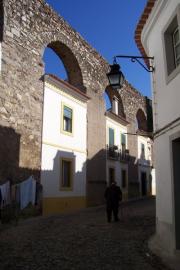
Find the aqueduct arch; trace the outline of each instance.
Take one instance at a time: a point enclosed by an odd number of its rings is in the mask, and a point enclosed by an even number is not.
[[[85,91],[85,87],[83,85],[83,81],[81,69],[77,60],[71,49],[66,45],[59,41],[53,41],[46,46],[49,48],[51,48],[62,61],[66,70],[68,78],[68,82],[74,86],[82,90],[83,91]]]

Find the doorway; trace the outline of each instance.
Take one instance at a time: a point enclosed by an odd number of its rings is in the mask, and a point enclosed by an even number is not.
[[[172,146],[173,164],[173,173],[174,191],[174,206],[175,224],[175,233],[176,249],[180,249],[180,210],[179,212],[180,206],[180,171],[179,167],[180,153],[180,138],[176,139],[177,140],[172,141]]]
[[[147,185],[146,172],[141,172],[141,194],[142,196],[146,196],[147,194]]]
[[[111,184],[114,180],[115,182],[115,169],[111,167],[109,169],[109,184]]]

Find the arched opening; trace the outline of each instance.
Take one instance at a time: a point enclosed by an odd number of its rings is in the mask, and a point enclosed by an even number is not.
[[[70,49],[64,44],[58,41],[55,41],[48,44],[44,52],[43,59],[45,63],[45,71],[46,73],[50,73],[56,76],[60,77],[60,79],[68,81],[70,84],[76,87],[82,91],[85,92],[85,88],[83,85],[83,80],[81,70],[79,66],[79,64],[76,58]]]
[[[103,94],[105,103],[106,111],[110,111],[112,108],[112,103],[109,96],[107,92],[103,92],[105,93]]]
[[[147,122],[146,117],[142,109],[139,109],[137,112],[136,117],[136,121],[135,119],[136,125],[136,127],[139,129],[137,130],[147,131]]]
[[[43,59],[43,60],[45,64],[45,73],[48,74],[52,74],[58,77],[63,80],[64,80],[68,81],[67,76],[68,78],[67,73],[62,61],[61,60],[53,50],[47,47],[44,52]]]

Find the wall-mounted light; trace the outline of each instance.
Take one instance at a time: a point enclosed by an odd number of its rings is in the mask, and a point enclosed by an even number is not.
[[[132,62],[138,62],[145,70],[149,72],[153,72],[154,71],[154,67],[151,65],[149,65],[149,68],[144,65],[139,59],[149,60],[153,60],[155,58],[153,57],[132,56],[122,55],[119,55],[115,56],[113,61],[113,65],[110,65],[110,69],[111,68],[109,73],[107,73],[107,78],[108,76],[109,83],[112,88],[116,90],[122,88],[122,87],[124,80],[124,76],[121,70],[120,69],[120,65],[117,63],[116,58],[127,58],[131,59]]]

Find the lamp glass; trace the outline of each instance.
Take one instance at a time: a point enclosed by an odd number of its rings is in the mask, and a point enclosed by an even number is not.
[[[122,72],[120,70],[120,66],[118,64],[114,64],[110,66],[111,68],[110,72],[107,75],[110,85],[113,89],[118,89],[122,87],[124,80],[124,76]]]

